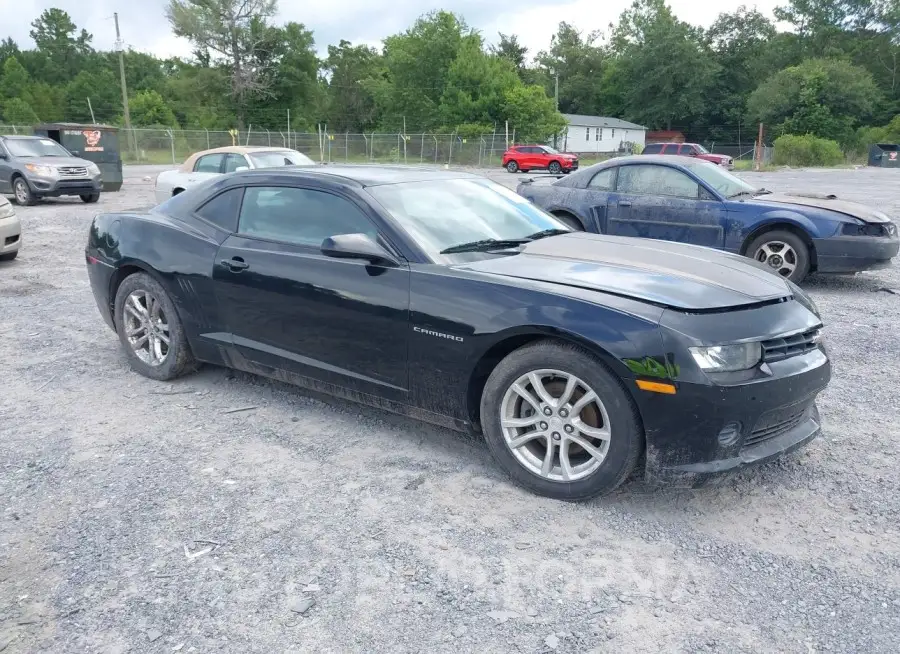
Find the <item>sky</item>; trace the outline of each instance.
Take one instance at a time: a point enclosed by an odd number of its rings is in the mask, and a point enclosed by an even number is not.
[[[469,25],[481,31],[488,42],[497,42],[497,32],[518,35],[521,43],[529,48],[529,57],[546,48],[560,21],[567,21],[586,34],[594,30],[608,31],[609,22],[615,22],[632,0],[517,0],[513,2],[493,2],[481,0],[446,0],[442,5],[425,0],[391,0],[382,4],[376,0],[329,0],[325,2],[306,2],[282,0],[276,22],[299,21],[314,32],[317,50],[324,55],[329,44],[337,44],[340,39],[377,46],[383,38],[406,29],[422,14],[435,9],[445,9],[462,15]],[[190,56],[191,48],[187,42],[171,34],[164,12],[166,0],[0,0],[0,39],[10,35],[22,48],[34,46],[29,36],[30,24],[45,8],[58,7],[68,12],[76,24],[94,35],[94,47],[101,50],[112,49],[115,39],[114,12],[118,12],[122,37],[128,47],[160,56]],[[740,5],[755,6],[771,18],[773,7],[787,2],[780,0],[669,0],[669,4],[680,19],[696,25],[708,26],[720,12],[734,11]]]

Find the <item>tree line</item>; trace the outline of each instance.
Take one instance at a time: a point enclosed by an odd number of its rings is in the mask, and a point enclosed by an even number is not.
[[[562,21],[546,49],[531,53],[514,34],[500,34],[490,42],[456,14],[440,10],[423,15],[405,31],[386,37],[380,49],[343,41],[327,47],[327,57],[317,57],[313,32],[301,23],[274,24],[278,0],[171,0],[165,11],[174,33],[192,43],[193,57],[164,59],[130,49],[124,54],[132,125],[193,129],[286,128],[288,112],[293,131],[313,131],[323,122],[331,132],[426,132],[488,133],[509,123],[520,141],[546,140],[566,125],[559,112],[617,117],[658,129],[678,129],[697,140],[735,143],[741,129],[745,143],[753,140],[757,123],[764,122],[771,138],[783,134],[809,134],[836,140],[848,149],[870,140],[900,140],[900,0],[788,0],[774,11],[775,19],[791,28],[780,32],[771,18],[747,6],[722,14],[706,29],[679,20],[664,0],[636,0],[607,31],[586,33]],[[123,124],[117,53],[94,49],[92,35],[77,26],[66,12],[53,7],[42,12],[30,25],[35,48],[25,49],[8,37],[0,43],[0,117],[7,125],[54,121],[92,122]]]

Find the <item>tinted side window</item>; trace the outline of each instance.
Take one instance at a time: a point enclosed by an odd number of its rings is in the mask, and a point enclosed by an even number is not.
[[[231,233],[237,231],[238,217],[244,188],[233,188],[216,196],[201,206],[195,213],[204,219]]]
[[[643,153],[646,154],[657,154],[661,152],[662,146],[661,144],[649,144],[644,148]]]
[[[200,157],[196,163],[194,168],[194,172],[220,173],[221,165],[225,155],[223,154],[212,154]]]
[[[227,154],[225,161],[225,173],[235,172],[238,167],[244,166],[249,168],[249,165],[246,159],[243,155],[233,154]]]
[[[597,173],[590,181],[587,187],[594,190],[608,191],[612,190],[615,177],[615,168],[608,168]]]
[[[373,238],[377,238],[377,231],[372,223],[352,202],[333,194],[321,191],[286,187],[247,187],[240,212],[239,233],[260,238],[319,247],[325,238],[339,234],[356,233],[365,233]]]
[[[620,167],[617,186],[619,192],[652,195],[661,195],[693,199],[697,199],[699,195],[699,185],[679,170],[663,166],[652,166],[641,165],[637,166],[624,166]]]
[[[662,154],[673,154],[677,153],[678,149],[678,144],[664,144],[662,150]]]
[[[689,144],[682,144],[680,147],[679,153],[683,155],[690,155],[696,152],[694,145]]]

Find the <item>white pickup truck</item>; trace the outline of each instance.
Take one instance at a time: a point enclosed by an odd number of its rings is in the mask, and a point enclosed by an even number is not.
[[[295,150],[285,148],[245,146],[230,146],[198,152],[192,155],[177,169],[163,172],[158,175],[155,186],[155,198],[157,203],[162,203],[193,185],[215,176],[248,169],[271,168],[283,166],[312,166],[317,165],[311,158]]]

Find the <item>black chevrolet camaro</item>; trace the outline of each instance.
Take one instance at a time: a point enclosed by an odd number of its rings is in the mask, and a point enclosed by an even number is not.
[[[473,174],[393,167],[331,166],[242,172],[205,182],[145,213],[101,213],[93,221],[85,254],[91,283],[102,316],[117,333],[132,368],[155,380],[172,380],[204,362],[256,373],[454,428],[482,433],[498,463],[520,484],[545,496],[576,501],[612,491],[641,463],[646,480],[700,486],[723,472],[774,457],[811,441],[821,430],[815,398],[830,380],[831,366],[821,339],[822,324],[816,306],[798,287],[743,257],[696,246],[576,232],[508,189]]]

